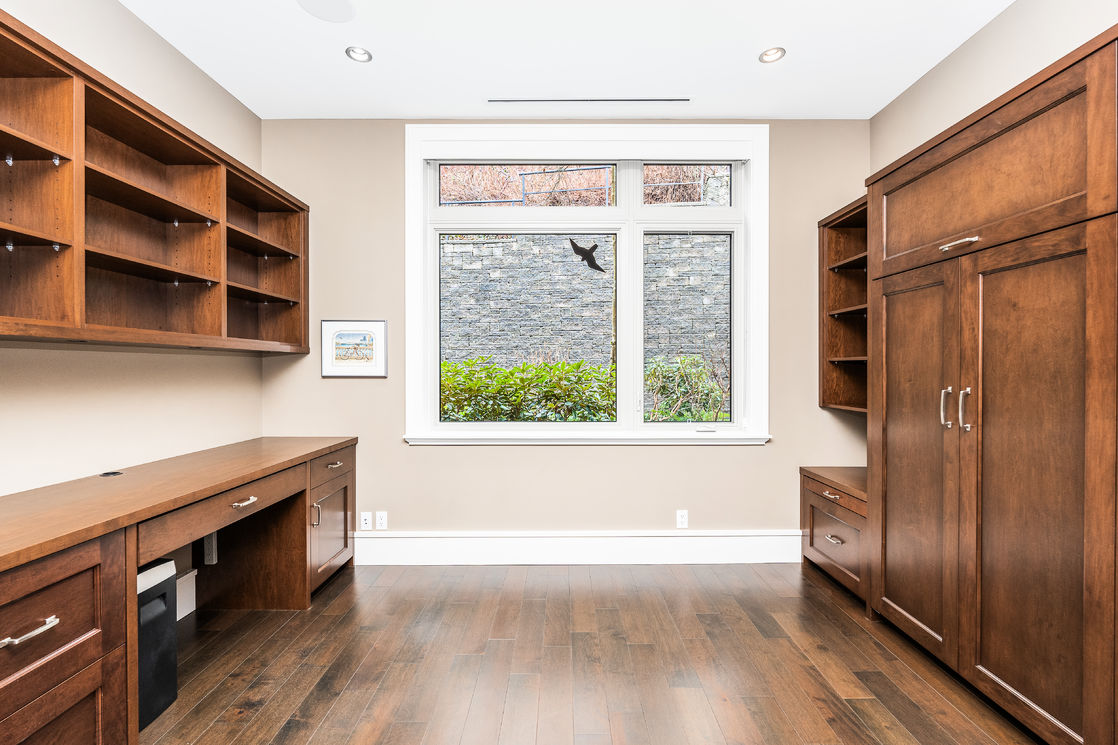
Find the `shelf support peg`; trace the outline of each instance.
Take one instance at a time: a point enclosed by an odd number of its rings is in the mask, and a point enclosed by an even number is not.
[[[61,157],[56,154],[52,156],[52,161],[53,165],[57,167],[60,166],[61,159],[59,158]]]

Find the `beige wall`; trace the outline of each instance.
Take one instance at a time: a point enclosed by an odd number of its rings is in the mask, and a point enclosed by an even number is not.
[[[1013,4],[871,119],[871,170],[876,171],[970,114],[987,103],[1118,22],[1118,2],[1113,0],[1017,0]]]
[[[0,343],[0,495],[255,436],[261,432],[261,392],[260,361],[256,356],[189,352],[132,351],[109,347]],[[2,8],[247,164],[260,166],[260,123],[256,117],[114,0],[6,0]]]
[[[318,349],[320,319],[388,319],[390,377],[386,380],[321,379],[318,351],[305,358],[272,358],[264,361],[264,430],[266,434],[359,435],[358,509],[388,511],[392,530],[559,529],[673,529],[675,508],[688,508],[693,529],[793,529],[798,527],[797,465],[864,464],[864,417],[822,411],[817,407],[816,220],[860,195],[868,166],[868,122],[843,121],[773,121],[771,130],[770,429],[774,439],[766,446],[625,447],[621,446],[455,447],[411,447],[404,443],[404,372],[403,121],[264,121],[264,175],[287,185],[311,204],[311,293],[312,349]]]

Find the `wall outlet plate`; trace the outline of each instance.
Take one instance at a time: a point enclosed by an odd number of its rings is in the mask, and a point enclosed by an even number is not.
[[[360,530],[372,530],[372,512],[360,512]]]
[[[683,529],[688,528],[688,510],[684,509],[680,509],[676,511],[676,527],[679,529]]]
[[[377,530],[385,530],[388,526],[387,511],[377,511],[375,514],[375,526]]]

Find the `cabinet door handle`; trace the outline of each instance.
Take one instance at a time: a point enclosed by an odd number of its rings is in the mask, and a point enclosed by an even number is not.
[[[321,507],[319,503],[313,503],[312,506],[316,511],[316,516],[312,523],[311,522],[311,527],[318,527],[321,523]]]
[[[980,240],[980,236],[973,236],[971,237],[963,238],[940,246],[939,249],[942,252],[947,252],[952,248],[958,246],[977,242]]]
[[[325,466],[329,469],[335,469],[343,466],[343,461],[337,461]]]
[[[56,615],[52,615],[45,619],[42,625],[27,633],[19,637],[8,637],[0,640],[0,648],[22,644],[36,637],[61,623],[60,620]]]
[[[965,397],[971,394],[971,388],[968,387],[959,391],[958,413],[958,417],[960,425],[963,430],[968,432],[971,431],[972,425],[965,423]]]
[[[827,540],[833,544],[838,545],[844,545],[845,541],[837,537],[830,534],[825,535],[826,540]]]
[[[256,496],[254,495],[245,500],[240,502],[235,502],[231,504],[231,507],[235,509],[242,508],[250,505],[258,501]]]
[[[947,429],[951,429],[953,424],[952,422],[946,420],[946,397],[953,392],[953,388],[950,386],[941,390],[940,397],[940,408],[939,413],[941,426]]]
[[[835,501],[839,501],[841,499],[841,495],[832,494],[827,490],[823,490],[823,496]]]

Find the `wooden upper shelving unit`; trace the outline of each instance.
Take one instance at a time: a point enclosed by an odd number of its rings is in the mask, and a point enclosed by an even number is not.
[[[867,317],[867,200],[864,196],[819,222],[819,302],[820,314],[819,343],[819,406],[841,410],[867,412],[867,360],[868,340]]]
[[[0,11],[0,201],[7,209],[0,217],[0,338],[93,341],[161,346],[308,353],[307,276],[307,206],[9,16]]]

